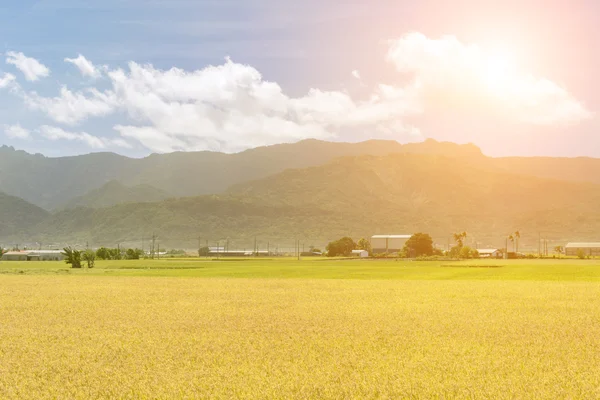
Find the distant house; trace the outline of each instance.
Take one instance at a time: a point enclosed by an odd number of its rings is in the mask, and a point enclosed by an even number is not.
[[[365,258],[369,257],[369,254],[367,250],[352,250],[352,256],[355,257]]]
[[[13,251],[5,253],[2,257],[2,261],[64,261],[64,256],[60,250],[28,250],[26,251]]]
[[[589,256],[600,256],[600,242],[577,242],[575,243],[568,243],[565,247],[565,254],[568,256],[576,256],[582,251],[584,255]]]
[[[480,258],[500,258],[502,257],[502,253],[500,250],[496,249],[477,249]]]
[[[33,250],[29,252],[30,261],[36,260],[43,261],[62,261],[66,258],[61,250]]]
[[[371,237],[371,245],[373,254],[382,253],[389,253],[398,252],[403,249],[405,244],[412,235],[375,235]]]
[[[2,255],[2,261],[27,261],[28,259],[28,254],[27,252],[17,251],[10,251]]]

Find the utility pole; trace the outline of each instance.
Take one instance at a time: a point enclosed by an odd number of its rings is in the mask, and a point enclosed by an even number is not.
[[[155,255],[155,248],[156,236],[153,232],[152,239],[152,245],[151,254],[151,258],[154,259]]]
[[[255,235],[254,244],[254,252],[255,258],[258,254],[257,247],[257,239]]]
[[[217,242],[217,260],[219,259],[220,247],[219,249],[220,244],[221,243]]]
[[[160,259],[160,245],[158,240],[157,242],[157,248],[158,246],[157,253],[157,258]]]

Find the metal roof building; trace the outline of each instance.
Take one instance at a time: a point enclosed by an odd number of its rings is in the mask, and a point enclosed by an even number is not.
[[[568,243],[565,247],[565,254],[568,256],[577,256],[581,250],[587,256],[600,256],[600,242],[575,242],[573,243]]]
[[[495,249],[477,249],[480,258],[499,258],[502,254],[501,250]]]
[[[399,235],[396,234],[392,235],[373,235],[371,238],[371,245],[373,253],[399,252],[403,249],[406,242],[413,235]]]
[[[366,250],[362,250],[358,249],[360,250],[352,250],[351,254],[353,257],[368,258],[369,256],[369,252]]]
[[[2,255],[1,261],[27,261],[28,259],[28,254],[27,252],[17,251],[9,251]]]
[[[2,257],[2,261],[64,261],[64,256],[61,250],[28,250],[24,251],[12,251],[5,253]]]

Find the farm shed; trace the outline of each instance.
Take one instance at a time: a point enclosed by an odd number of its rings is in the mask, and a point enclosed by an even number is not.
[[[501,250],[495,249],[477,249],[480,258],[501,258],[502,254]]]
[[[64,256],[61,250],[33,250],[28,252],[29,253],[29,257],[31,261],[35,260],[44,261],[64,261]]]
[[[28,259],[28,253],[26,252],[15,251],[11,251],[4,254],[1,259],[3,261],[27,261]]]
[[[60,250],[29,250],[27,251],[14,251],[8,252],[2,256],[2,261],[64,261],[64,256]]]
[[[586,256],[600,256],[600,242],[579,242],[575,243],[568,243],[565,247],[565,254],[568,256],[577,256],[581,249]]]
[[[352,250],[352,256],[355,257],[365,258],[369,257],[369,254],[367,250]]]
[[[410,239],[411,235],[375,235],[371,237],[371,245],[373,253],[399,252],[403,249],[406,242]]]

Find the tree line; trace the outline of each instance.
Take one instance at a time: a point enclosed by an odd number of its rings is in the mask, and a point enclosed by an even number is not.
[[[455,233],[453,236],[455,244],[449,251],[445,252],[434,247],[432,238],[429,234],[420,232],[414,234],[407,240],[402,249],[398,252],[398,256],[402,258],[409,258],[433,256],[448,256],[454,258],[478,258],[479,254],[477,250],[465,245],[464,243],[467,236],[466,232]],[[371,244],[368,239],[362,238],[356,243],[351,237],[344,237],[340,239],[329,243],[326,248],[328,257],[350,256],[353,250],[367,250],[371,256],[372,254]]]

